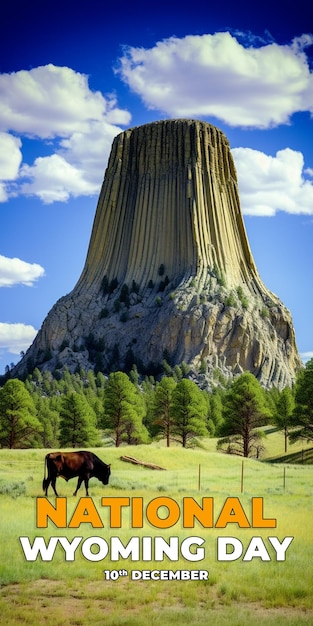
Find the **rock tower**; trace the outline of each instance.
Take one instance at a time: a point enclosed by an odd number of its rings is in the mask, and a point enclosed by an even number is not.
[[[248,369],[266,386],[291,384],[301,364],[296,345],[291,315],[277,297],[266,288],[257,271],[248,242],[240,207],[236,173],[227,138],[219,129],[205,122],[186,119],[155,122],[127,130],[114,139],[96,211],[86,262],[78,282],[71,293],[61,298],[50,311],[32,345],[16,369],[17,376],[36,367],[53,370],[66,366],[72,371],[77,368],[94,368],[107,372],[119,369],[129,371],[133,365],[146,374],[161,373],[165,361],[172,366],[185,362],[201,385],[209,384],[219,371],[229,378]]]

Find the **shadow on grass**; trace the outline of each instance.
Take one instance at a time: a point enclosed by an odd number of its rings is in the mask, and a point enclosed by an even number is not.
[[[304,449],[293,453],[289,453],[279,456],[265,459],[267,463],[275,463],[298,464],[304,464],[308,465],[313,464],[313,447],[308,449]]]

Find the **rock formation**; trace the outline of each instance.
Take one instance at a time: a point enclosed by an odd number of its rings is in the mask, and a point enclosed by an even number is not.
[[[276,296],[265,287],[254,264],[241,213],[235,169],[227,138],[220,130],[207,123],[188,119],[155,122],[121,132],[114,140],[98,203],[85,266],[73,291],[59,300],[49,313],[33,344],[15,370],[18,376],[35,367],[53,370],[66,365],[69,369],[95,367],[105,372],[115,369],[129,370],[135,363],[142,373],[160,373],[164,359],[172,366],[185,362],[202,385],[207,384],[218,371],[229,377],[248,369],[266,386],[291,384],[301,364],[297,350],[291,315]]]

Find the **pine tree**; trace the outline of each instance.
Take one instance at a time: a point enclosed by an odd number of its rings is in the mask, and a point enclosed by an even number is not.
[[[256,428],[265,424],[270,413],[266,401],[264,392],[261,386],[255,377],[249,372],[245,372],[234,380],[224,399],[224,408],[223,413],[225,421],[221,429],[221,433],[225,437],[218,442],[218,446],[221,447],[226,443],[228,453],[236,453],[248,457],[259,454],[260,443],[259,443],[264,433]]]
[[[36,395],[34,399],[36,406],[37,416],[42,426],[42,430],[38,439],[41,447],[48,448],[57,447],[58,445],[59,426],[60,420],[59,411],[54,408],[51,398]]]
[[[15,448],[26,448],[35,445],[38,434],[43,429],[37,417],[34,403],[22,380],[12,379],[7,381],[0,391],[0,442],[2,447]]]
[[[208,434],[206,423],[208,412],[208,406],[203,394],[194,382],[188,379],[183,379],[177,383],[176,388],[173,390],[171,408],[172,430],[173,437],[182,444],[183,448],[187,446],[188,441],[197,436],[207,436]]]
[[[210,394],[209,399],[210,410],[209,425],[209,430],[212,436],[219,436],[222,427],[223,421],[223,393],[221,389],[217,388]]]
[[[94,446],[100,444],[100,439],[99,432],[96,427],[96,417],[95,413],[88,403],[84,395],[75,392],[71,392],[62,398],[62,404],[60,414],[60,441],[61,445],[74,448],[85,446]]]
[[[148,438],[148,434],[142,422],[144,404],[135,385],[131,382],[125,373],[118,371],[110,374],[104,393],[104,416],[101,424],[103,428],[107,430],[114,436],[115,446],[118,447],[125,440],[129,443],[147,442]]]
[[[276,408],[274,412],[274,418],[275,422],[280,430],[283,430],[284,434],[284,448],[286,454],[287,448],[289,429],[292,423],[293,410],[295,406],[294,397],[292,391],[290,387],[285,387],[280,393],[276,403]]]
[[[313,440],[313,358],[305,365],[307,366],[298,373],[295,388],[295,407],[293,413],[292,422],[295,428],[289,436],[290,441],[293,442],[302,439],[309,441]]]
[[[172,429],[172,424],[173,424],[171,408],[173,392],[176,386],[176,383],[174,379],[170,377],[163,377],[161,381],[157,385],[154,397],[153,410],[152,408],[154,422],[157,426],[159,431],[166,437],[167,446],[169,448]]]

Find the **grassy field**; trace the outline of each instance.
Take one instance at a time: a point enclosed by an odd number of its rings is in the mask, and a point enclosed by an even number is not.
[[[201,449],[186,450],[176,447],[166,449],[162,444],[122,448],[110,448],[93,450],[106,462],[113,464],[109,487],[104,487],[95,479],[90,480],[90,494],[105,528],[93,528],[90,523],[83,523],[77,529],[57,528],[51,521],[46,529],[36,528],[36,498],[43,495],[41,488],[44,466],[45,450],[0,450],[1,546],[1,593],[0,600],[1,624],[11,626],[24,624],[53,626],[98,625],[114,626],[192,624],[196,626],[211,622],[221,625],[239,626],[254,624],[283,625],[313,624],[313,568],[311,554],[312,538],[312,465],[282,462],[283,439],[280,433],[268,433],[266,448],[268,458],[281,460],[271,463],[248,460],[216,453],[214,440],[207,440]],[[164,530],[154,527],[146,520],[143,529],[131,529],[129,508],[123,508],[122,529],[109,528],[109,509],[100,506],[102,497],[142,497],[146,506],[153,498],[166,497],[174,499],[182,510],[184,497],[193,497],[200,505],[203,497],[214,497],[214,523],[228,497],[237,497],[251,523],[251,498],[264,498],[264,518],[277,518],[277,528],[239,528],[238,523],[230,523],[224,528],[204,528],[198,521],[193,529],[184,529],[181,519],[172,527]],[[113,562],[109,555],[100,561],[90,561],[83,556],[79,545],[73,561],[66,561],[63,549],[58,545],[51,561],[26,561],[18,537],[27,536],[32,541],[37,536],[44,536],[47,543],[51,537],[82,537],[82,541],[91,536],[103,537],[109,544],[111,537],[118,536],[125,546],[131,537],[179,537],[180,541],[193,534],[205,540],[205,559],[193,563],[180,556],[178,561],[132,561],[128,558]],[[217,539],[223,536],[234,537],[242,542],[244,555],[252,537],[261,537],[271,560],[265,562],[258,557],[251,560],[217,561]],[[199,581],[131,580],[130,572],[134,570],[204,570],[209,572],[208,580]],[[58,478],[59,494],[67,497],[68,520],[72,515],[79,499],[72,496],[77,479],[66,482]],[[286,561],[278,562],[269,540],[270,536],[294,538],[286,553]],[[164,467],[167,471],[155,471],[123,462],[120,458],[123,454]],[[104,570],[118,570],[122,568],[129,573],[115,581],[105,579]],[[288,450],[303,460],[302,445]],[[49,500],[55,506],[55,499],[51,492]],[[21,485],[19,496],[15,489],[17,484]],[[86,495],[82,486],[80,496]]]

